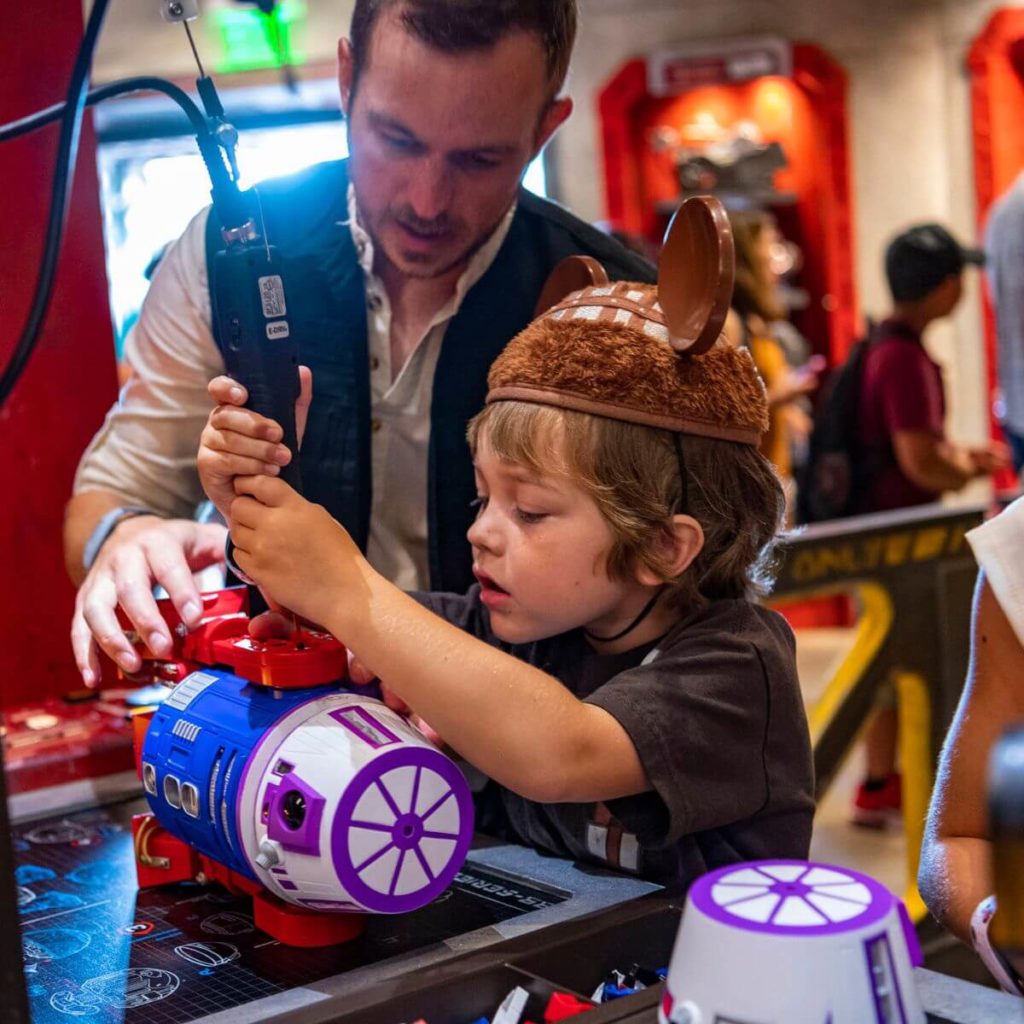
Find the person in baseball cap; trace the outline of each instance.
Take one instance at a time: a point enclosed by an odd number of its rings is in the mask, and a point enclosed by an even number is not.
[[[867,483],[862,489],[857,512],[876,513],[931,503],[1009,465],[1009,451],[1002,442],[991,441],[978,445],[961,444],[946,435],[946,392],[942,368],[930,356],[922,340],[931,325],[951,315],[963,296],[963,269],[984,264],[983,252],[963,246],[945,227],[932,222],[909,227],[894,237],[886,248],[884,266],[893,301],[890,314],[872,330],[860,373],[856,452]],[[865,731],[865,776],[855,795],[852,818],[856,824],[877,828],[902,822],[901,779],[896,767],[898,720],[895,691],[887,685],[876,698],[876,712]]]
[[[983,266],[986,258],[981,250],[963,247],[946,228],[933,222],[914,226],[900,233],[889,243],[885,257],[886,276],[895,302],[913,302],[924,298],[951,279],[959,277],[967,265]]]

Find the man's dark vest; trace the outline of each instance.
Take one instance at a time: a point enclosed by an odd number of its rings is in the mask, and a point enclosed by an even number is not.
[[[368,541],[371,504],[371,412],[365,283],[347,221],[347,163],[334,161],[258,187],[267,238],[284,256],[287,277],[289,318],[293,336],[297,337],[301,362],[313,369],[314,395],[301,452],[304,493],[342,523],[364,552]],[[462,592],[472,583],[470,547],[465,537],[473,516],[470,504],[476,495],[474,477],[465,434],[467,423],[484,405],[488,368],[507,342],[529,323],[543,285],[553,266],[571,254],[589,254],[602,261],[612,279],[654,280],[651,265],[556,205],[522,190],[509,233],[491,267],[469,292],[446,330],[434,378],[429,452],[428,505],[430,589]],[[218,223],[211,215],[207,235],[207,267],[214,267],[212,256],[221,246]],[[211,298],[216,310],[216,283],[211,272]]]

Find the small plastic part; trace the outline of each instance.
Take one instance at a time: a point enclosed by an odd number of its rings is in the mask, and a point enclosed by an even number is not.
[[[550,998],[543,1016],[544,1024],[554,1024],[586,1012],[595,1008],[592,1002],[582,1000],[572,994],[556,992]]]
[[[199,17],[198,0],[160,0],[160,13],[164,21],[171,23],[185,22],[194,20]]]
[[[280,852],[280,845],[273,841],[265,840],[260,843],[259,852],[255,860],[258,865],[266,871],[280,863],[281,859]]]

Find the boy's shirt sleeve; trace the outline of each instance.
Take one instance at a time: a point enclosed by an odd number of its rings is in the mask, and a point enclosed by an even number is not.
[[[791,636],[784,628],[762,633],[755,643],[744,631],[680,638],[645,664],[617,675],[586,699],[611,714],[631,737],[654,792],[606,802],[611,813],[646,846],[674,843],[684,836],[749,820],[773,805],[796,805],[811,800],[810,754],[806,720],[796,678]]]

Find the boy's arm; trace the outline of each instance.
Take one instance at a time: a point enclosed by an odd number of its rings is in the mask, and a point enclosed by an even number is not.
[[[358,603],[339,596],[335,611],[327,620],[328,629],[343,639],[356,656],[433,727],[463,757],[500,784],[526,798],[547,803],[600,801],[635,794],[651,788],[632,742],[618,721],[601,708],[581,702],[553,677],[473,637],[441,619],[389,583],[360,558],[362,586]]]
[[[970,942],[969,921],[978,902],[992,892],[990,861],[991,850],[987,827],[987,771],[990,749],[1006,726],[1024,717],[1024,651],[983,575],[975,599],[972,657],[965,689],[942,754],[927,824],[918,882],[923,897],[936,918],[965,942]]]
[[[240,496],[230,509],[238,566],[282,604],[309,620],[319,622],[348,646],[357,659],[430,724],[460,754],[501,785],[537,802],[590,802],[635,794],[651,788],[634,746],[626,732],[606,710],[579,701],[558,680],[445,622],[376,573],[341,526],[322,508],[308,503],[280,480],[263,476],[235,481]]]

